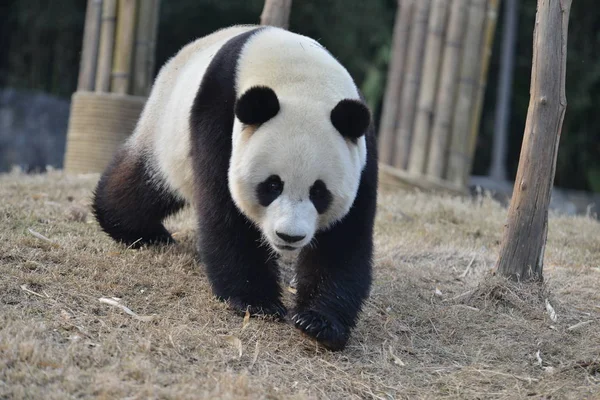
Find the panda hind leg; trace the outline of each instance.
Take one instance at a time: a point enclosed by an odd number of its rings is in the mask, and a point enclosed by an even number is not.
[[[102,229],[115,240],[133,248],[137,248],[149,244],[165,244],[175,242],[162,223],[165,218],[181,209],[185,203],[162,188],[148,172],[147,161],[141,152],[134,152],[126,148],[122,148],[118,151],[113,160],[101,177],[94,192],[92,208],[94,214]]]

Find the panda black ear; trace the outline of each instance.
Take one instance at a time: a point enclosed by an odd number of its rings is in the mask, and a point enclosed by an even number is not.
[[[370,111],[365,104],[357,100],[351,99],[343,99],[334,108],[331,113],[331,121],[335,128],[345,137],[355,141],[363,135],[364,135],[371,121]]]
[[[254,86],[249,89],[236,101],[235,108],[235,114],[240,121],[247,125],[256,125],[264,123],[274,117],[279,111],[280,107],[278,99],[275,93],[271,88],[264,86]]]

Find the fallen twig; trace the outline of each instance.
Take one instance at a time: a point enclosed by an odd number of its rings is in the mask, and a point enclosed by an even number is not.
[[[34,291],[27,288],[26,285],[21,285],[20,288],[27,293],[37,296],[44,299],[48,298],[48,297]]]
[[[536,358],[539,366],[542,367],[543,365],[543,361],[541,357],[541,352],[539,349],[536,353]]]
[[[126,313],[132,316],[133,318],[146,322],[150,321],[154,319],[154,316],[141,316],[134,312],[130,309],[124,305],[122,304],[117,300],[113,298],[99,298],[99,302],[103,303],[117,307],[121,309]]]
[[[476,256],[477,255],[473,255],[472,259],[471,260],[468,265],[464,271],[460,276],[460,278],[464,278],[470,273],[471,269],[472,266],[475,260]]]
[[[539,379],[528,377],[523,377],[516,375],[513,374],[490,370],[485,370],[477,369],[476,371],[484,375],[484,373],[488,373],[507,377],[511,377],[520,381],[526,382],[531,384],[533,382],[539,382]]]
[[[455,307],[462,308],[473,311],[480,311],[480,309],[475,307],[470,306],[463,304],[457,304],[450,307]]]
[[[583,321],[573,325],[567,328],[567,331],[575,331],[580,329],[592,323],[593,321],[594,320],[589,320],[587,321]]]
[[[468,291],[458,295],[451,298],[442,300],[444,302],[448,302],[460,299],[460,298],[465,297],[473,293],[476,290],[470,290]]]
[[[393,348],[390,344],[389,348],[389,352],[393,359],[394,363],[395,364],[402,367],[405,366],[405,363],[394,353]]]
[[[557,315],[554,309],[548,300],[547,298],[545,301],[545,303],[546,309],[549,315],[550,319],[554,322],[558,321],[557,320]]]
[[[36,238],[45,242],[49,243],[51,246],[55,247],[59,247],[61,246],[47,237],[38,232],[37,232],[30,228],[28,228],[29,233]]]

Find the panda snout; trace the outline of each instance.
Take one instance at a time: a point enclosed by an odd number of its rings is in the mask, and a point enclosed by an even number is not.
[[[276,232],[277,236],[281,239],[287,243],[291,244],[296,243],[302,240],[307,236],[305,235],[291,235],[277,231]]]

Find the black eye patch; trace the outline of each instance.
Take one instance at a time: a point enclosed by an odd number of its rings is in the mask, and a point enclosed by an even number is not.
[[[256,192],[257,197],[260,205],[266,207],[270,205],[281,194],[283,190],[284,184],[278,175],[271,175],[264,181],[257,185]]]
[[[315,208],[320,215],[327,211],[332,201],[332,194],[327,188],[325,184],[322,180],[318,180],[310,187],[309,197]]]

